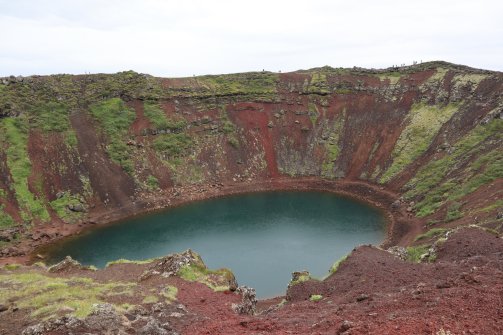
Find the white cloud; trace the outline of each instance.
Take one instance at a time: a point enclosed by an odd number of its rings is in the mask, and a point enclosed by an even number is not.
[[[288,71],[324,65],[345,66],[385,67],[396,64],[439,59],[484,68],[503,71],[503,23],[498,16],[503,12],[503,3],[499,1],[438,0],[410,1],[385,0],[343,1],[314,0],[266,1],[233,1],[111,0],[106,1],[90,0],[0,1],[0,75],[100,72],[115,72],[129,69],[161,76],[189,76],[195,74],[240,72],[254,70]]]

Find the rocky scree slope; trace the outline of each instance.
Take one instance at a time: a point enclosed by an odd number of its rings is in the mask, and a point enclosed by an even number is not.
[[[344,182],[361,182],[396,194],[395,201],[388,204],[392,210],[406,210],[412,220],[417,220],[425,233],[417,241],[431,241],[445,229],[474,223],[501,232],[503,223],[503,74],[440,62],[431,62],[407,67],[373,70],[357,68],[349,69],[325,67],[288,73],[262,72],[172,79],[158,78],[130,71],[112,74],[12,77],[0,78],[0,252],[3,257],[24,255],[37,245],[90,223],[101,222],[172,204],[178,199],[227,186],[307,177]]]

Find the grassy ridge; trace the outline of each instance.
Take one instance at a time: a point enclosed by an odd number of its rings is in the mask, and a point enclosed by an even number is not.
[[[481,186],[503,176],[503,157],[500,148],[496,148],[482,155],[480,155],[489,139],[503,140],[503,120],[495,120],[485,125],[479,125],[471,131],[454,145],[454,151],[440,159],[431,161],[420,169],[406,186],[410,190],[405,193],[406,198],[411,199],[420,195],[425,196],[415,207],[418,216],[422,217],[432,214],[447,201],[457,200],[476,190]],[[460,177],[450,177],[457,166],[465,166]],[[480,156],[468,165],[461,163],[467,162],[478,156]]]
[[[456,105],[450,104],[444,107],[434,106],[430,106],[422,104],[413,105],[406,120],[407,124],[400,136],[392,152],[393,161],[391,165],[385,172],[380,179],[380,183],[387,183],[407,166],[427,150],[431,143],[443,124],[449,120],[458,109]]]
[[[12,186],[15,192],[17,201],[19,205],[22,219],[28,223],[33,219],[47,222],[50,218],[45,206],[44,200],[31,192],[28,183],[28,179],[31,174],[31,164],[27,150],[28,140],[28,127],[26,118],[6,118],[1,120],[1,127],[0,142],[7,144],[6,154],[7,156],[7,165],[10,171],[12,178]]]
[[[135,118],[135,112],[128,108],[120,98],[112,98],[91,106],[91,113],[98,122],[99,120],[99,126],[106,137],[108,142],[106,148],[108,154],[113,161],[121,166],[128,173],[133,173],[134,167],[131,157],[132,153],[130,148],[127,144],[127,136],[129,128]]]

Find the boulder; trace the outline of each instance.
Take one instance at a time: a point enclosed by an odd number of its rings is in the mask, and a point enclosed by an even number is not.
[[[48,268],[48,272],[53,273],[70,272],[76,270],[92,270],[90,269],[92,268],[81,265],[80,263],[69,256],[65,256],[67,257],[62,261]]]
[[[256,306],[257,302],[255,289],[244,286],[239,286],[236,291],[239,294],[241,294],[242,300],[240,304],[232,304],[232,309],[238,314],[254,315],[256,310]]]

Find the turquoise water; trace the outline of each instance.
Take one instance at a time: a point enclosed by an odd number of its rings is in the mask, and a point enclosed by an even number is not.
[[[385,238],[385,220],[381,212],[360,202],[323,192],[265,192],[219,198],[192,203],[153,214],[90,230],[86,233],[51,246],[48,256],[50,262],[56,262],[69,255],[84,264],[102,267],[109,261],[124,258],[134,260],[158,257],[190,248],[201,254],[209,268],[229,267],[234,273],[240,285],[246,285],[256,288],[259,297],[267,297],[284,294],[292,272],[307,269],[315,276],[323,277],[334,262],[348,253],[356,246],[362,244],[378,244]]]

